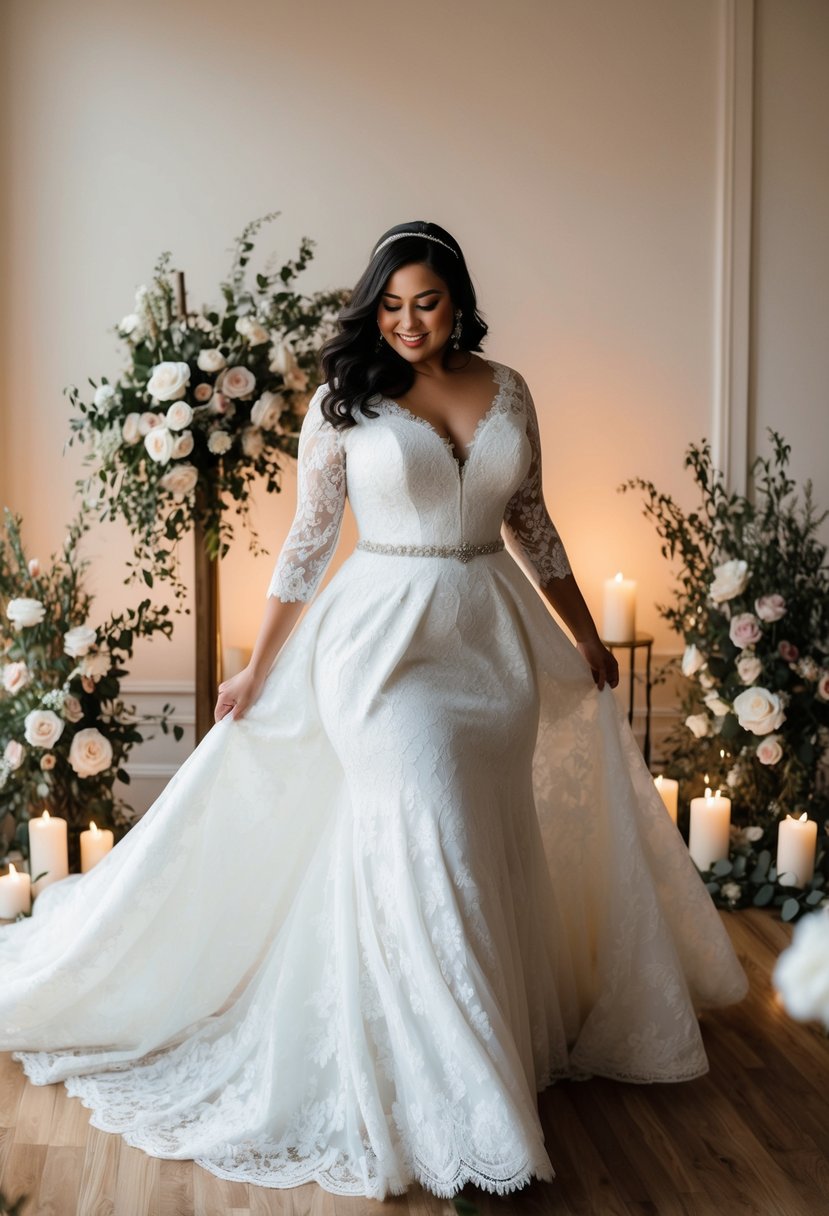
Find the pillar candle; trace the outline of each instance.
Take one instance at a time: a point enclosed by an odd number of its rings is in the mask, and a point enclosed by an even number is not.
[[[58,817],[51,817],[48,811],[44,811],[42,817],[29,819],[29,838],[30,850],[29,869],[33,880],[45,871],[44,876],[38,881],[33,881],[32,893],[35,897],[42,889],[54,882],[66,877],[68,873],[67,821]]]
[[[604,604],[602,637],[605,642],[618,643],[635,641],[635,618],[636,582],[630,579],[625,579],[620,571],[613,579],[606,580],[604,584]]]
[[[817,822],[808,818],[805,811],[798,819],[790,815],[779,823],[777,855],[776,864],[779,884],[785,886],[805,887],[814,875],[817,834]]]
[[[109,829],[98,829],[94,822],[90,822],[90,828],[80,833],[81,872],[86,873],[113,848],[114,839],[113,831]]]
[[[719,789],[714,795],[708,787],[704,797],[692,798],[690,806],[690,824],[689,851],[693,860],[700,871],[707,871],[715,861],[728,857],[730,838],[730,825],[731,803],[730,799],[720,795]]]
[[[29,874],[17,871],[14,864],[10,864],[8,875],[0,877],[0,919],[14,920],[20,913],[29,913],[31,909],[31,880]]]
[[[665,806],[675,824],[677,823],[678,803],[678,781],[660,775],[655,778],[655,784]]]

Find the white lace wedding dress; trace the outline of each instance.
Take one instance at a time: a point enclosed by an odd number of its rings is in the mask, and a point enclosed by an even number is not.
[[[300,433],[298,509],[267,591],[312,603],[279,654],[256,703],[243,718],[216,723],[129,835],[91,872],[45,889],[31,918],[0,931],[0,1049],[11,1050],[37,1085],[61,1081],[93,1111],[92,1123],[159,1157],[192,1158],[218,1176],[281,1188],[315,1180],[328,1191],[381,1198],[417,1180],[437,1195],[451,1195],[468,1181],[499,1193],[554,1175],[555,1131],[545,1147],[535,1093],[560,1078],[610,1077],[629,1082],[673,1082],[698,1077],[709,1068],[695,1012],[741,1000],[747,978],[609,689],[598,693],[587,666],[532,585],[570,570],[541,494],[540,449],[534,404],[521,374],[491,359],[494,395],[462,465],[433,427],[394,401],[378,398],[377,415],[341,432],[323,420],[316,393]],[[314,595],[336,544],[347,489],[365,547],[355,549],[323,591]],[[463,545],[491,550],[447,556],[428,547]]]

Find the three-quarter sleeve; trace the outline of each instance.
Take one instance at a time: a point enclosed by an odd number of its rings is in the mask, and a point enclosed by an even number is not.
[[[562,542],[549,514],[543,497],[540,437],[536,409],[526,381],[520,376],[520,385],[525,415],[526,434],[531,448],[531,461],[526,475],[507,503],[504,514],[504,525],[526,559],[534,576],[533,580],[540,587],[553,580],[563,578],[571,574],[572,570]]]
[[[312,598],[334,553],[343,517],[346,497],[346,465],[342,431],[334,427],[321,413],[320,401],[327,387],[322,384],[313,396],[301,427],[297,455],[297,504],[293,522],[278,556],[265,598],[274,596],[283,601],[307,601]]]

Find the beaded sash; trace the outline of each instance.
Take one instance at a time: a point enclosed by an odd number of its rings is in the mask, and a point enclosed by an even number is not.
[[[459,545],[400,545],[359,540],[356,547],[373,553],[422,556],[453,557],[465,564],[476,555],[498,552],[505,547],[503,538],[499,538],[493,541],[479,544],[464,542]]]

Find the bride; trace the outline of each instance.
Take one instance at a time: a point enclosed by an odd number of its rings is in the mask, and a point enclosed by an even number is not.
[[[600,1076],[633,1083],[690,1081],[709,1069],[696,1014],[744,998],[748,979],[612,695],[618,668],[599,638],[543,499],[538,421],[528,384],[517,370],[477,353],[486,334],[462,251],[445,229],[420,221],[394,227],[380,239],[321,358],[325,380],[312,398],[299,436],[297,512],[267,589],[264,617],[248,668],[221,684],[213,726],[138,824],[91,872],[49,886],[37,899],[34,916],[0,931],[0,1049],[12,1050],[35,1085],[61,1081],[92,1110],[91,1123],[160,1158],[191,1158],[218,1176],[278,1188],[316,1181],[328,1191],[382,1198],[415,1182],[446,1197],[470,1182],[499,1194],[554,1175],[555,1136],[545,1145],[535,1094],[560,1079]],[[337,542],[347,495],[361,538],[323,591],[316,593]],[[560,614],[577,642],[573,646],[543,601]]]

